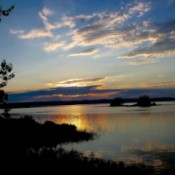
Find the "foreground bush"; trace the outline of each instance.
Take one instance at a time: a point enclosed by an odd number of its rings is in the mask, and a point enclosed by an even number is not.
[[[31,149],[27,150],[26,154],[14,157],[13,161],[8,162],[6,170],[7,174],[12,172],[19,174],[47,174],[51,175],[56,174],[87,174],[91,173],[92,174],[96,173],[122,175],[128,175],[132,174],[137,175],[150,175],[154,173],[154,170],[152,166],[147,166],[143,164],[136,164],[128,165],[122,162],[116,162],[108,160],[108,161],[101,159],[93,157],[85,157],[80,153],[76,151],[66,151],[61,148],[56,149],[50,148],[43,148],[38,150]]]
[[[50,121],[47,121],[43,124],[37,122],[31,118],[29,117],[24,117],[26,118],[14,119],[8,119],[0,118],[0,147],[9,148],[12,146],[17,148],[24,149],[32,147],[33,148],[39,148],[44,146],[48,147],[55,146],[58,144],[66,143],[71,142],[76,142],[80,141],[93,139],[94,135],[93,133],[89,133],[85,131],[78,131],[76,127],[76,126],[68,124],[56,124]]]

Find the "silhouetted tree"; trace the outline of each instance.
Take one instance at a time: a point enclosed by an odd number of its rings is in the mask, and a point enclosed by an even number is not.
[[[7,63],[4,59],[1,63],[0,72],[0,80],[1,78],[0,87],[1,88],[7,85],[8,80],[9,80],[13,78],[14,78],[15,74],[13,73],[11,73],[13,67],[11,63]],[[0,90],[0,101],[2,104],[3,114],[2,112],[3,117],[8,118],[10,117],[9,112],[10,110],[7,105],[8,100],[8,96],[7,92],[6,94],[4,90]]]
[[[137,102],[137,105],[143,107],[147,107],[151,106],[151,98],[150,100],[149,96],[145,95],[141,95],[143,96],[140,96]]]
[[[10,117],[9,110],[10,112],[10,107],[9,109],[7,105],[8,99],[8,94],[3,91],[5,90],[0,90],[0,101],[2,104],[2,109],[3,111],[2,116],[5,118],[9,118]]]
[[[14,9],[14,5],[13,5],[7,9],[3,9],[1,5],[0,6],[0,23],[1,21],[1,16],[9,16],[10,12]]]
[[[8,80],[9,80],[15,77],[14,73],[11,73],[12,69],[13,68],[11,63],[7,63],[4,59],[0,64],[0,88],[1,88],[7,85]],[[9,110],[11,110],[7,107],[8,95],[8,94],[3,91],[5,90],[0,90],[0,103],[2,103],[3,111],[4,118],[5,117],[9,117]],[[1,5],[0,6],[0,23],[1,21],[1,16],[9,16],[10,12],[14,9],[14,5],[11,6],[7,9],[3,9]]]
[[[3,60],[0,65],[0,80],[1,78],[0,84],[0,88],[1,88],[7,85],[8,80],[10,80],[10,79],[14,78],[15,74],[13,72],[12,74],[12,69],[13,67],[11,63],[7,63],[6,60]],[[10,109],[8,108],[7,103],[8,100],[8,96],[7,92],[6,94],[4,90],[0,90],[0,103],[2,103],[2,107],[3,111],[2,115],[6,118],[9,118],[10,117],[9,112]]]
[[[13,77],[14,79],[15,74],[14,73],[10,73],[12,72],[13,66],[11,63],[7,63],[6,60],[3,60],[0,65],[0,77],[1,81],[0,84],[0,88],[1,88],[7,85],[8,80],[12,79]]]
[[[120,97],[116,97],[118,98],[115,98],[111,101],[110,106],[122,106],[124,102],[124,100]]]
[[[13,68],[11,63],[7,63],[4,59],[0,64],[0,77],[1,81],[0,82],[0,88],[1,88],[7,85],[8,80],[9,80],[15,77],[14,73],[11,73],[12,69]],[[2,103],[3,111],[3,116],[5,117],[9,117],[9,110],[11,110],[7,107],[8,95],[8,94],[3,91],[5,90],[0,90],[0,102]],[[3,9],[1,5],[0,6],[0,23],[1,21],[1,16],[9,16],[10,12],[14,9],[14,5],[11,6],[7,9]]]

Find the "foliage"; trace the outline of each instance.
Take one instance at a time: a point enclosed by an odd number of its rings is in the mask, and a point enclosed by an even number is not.
[[[9,110],[10,112],[10,108],[8,108],[7,104],[8,98],[8,94],[3,91],[5,90],[0,90],[0,103],[2,103],[2,109],[3,111],[2,116],[5,118],[9,118],[10,117]]]
[[[143,107],[147,107],[151,106],[151,98],[150,100],[149,96],[145,95],[141,95],[143,96],[140,96],[137,102],[137,105]]]
[[[0,65],[0,77],[1,81],[0,84],[0,88],[1,88],[7,85],[8,80],[9,80],[15,77],[15,75],[16,74],[12,73],[12,69],[13,67],[11,63],[7,63],[6,60],[3,60]],[[9,112],[10,110],[7,105],[8,100],[8,96],[7,92],[6,94],[4,90],[0,90],[0,103],[2,103],[2,107],[3,111],[2,115],[6,118],[9,118],[10,117]]]
[[[51,174],[60,174],[61,172],[64,174],[107,174],[114,175],[112,174],[124,175],[128,175],[132,174],[137,175],[151,175],[154,173],[154,169],[152,166],[148,166],[140,163],[141,164],[132,164],[130,165],[120,161],[119,162],[115,162],[111,160],[106,160],[94,157],[86,157],[81,153],[74,150],[69,151],[65,151],[65,150],[61,148],[55,149],[51,149],[45,148],[40,150],[38,155],[38,152],[34,150],[30,151],[30,153],[26,160],[26,164],[24,165],[25,169],[31,170],[30,174],[34,174],[37,170],[38,173],[44,174],[42,173]],[[35,171],[33,172],[33,168],[35,168]]]
[[[118,97],[116,98],[115,98],[111,101],[110,106],[122,106],[124,102],[124,99],[120,98],[122,97]]]
[[[2,60],[1,64],[0,65],[0,77],[1,81],[0,84],[0,88],[1,88],[7,85],[8,80],[12,79],[13,77],[14,79],[15,74],[10,72],[12,71],[13,68],[13,65],[11,63],[7,63],[6,60]]]
[[[13,67],[11,63],[7,63],[6,60],[2,60],[1,64],[0,65],[0,80],[1,78],[0,84],[0,88],[1,88],[7,85],[8,80],[9,80],[15,77],[14,73],[11,73]],[[2,104],[3,109],[3,113],[1,114],[5,117],[8,118],[10,117],[9,113],[9,109],[10,110],[7,105],[8,98],[8,94],[6,93],[2,90],[0,92],[0,101],[3,105]],[[14,5],[11,6],[7,9],[3,9],[1,5],[0,6],[0,23],[1,21],[1,16],[9,16],[9,15],[14,8]]]
[[[5,170],[6,174],[19,174],[78,174],[99,174],[122,175],[128,175],[132,174],[137,175],[153,175],[154,171],[154,167],[145,165],[140,163],[141,164],[134,164],[128,165],[123,162],[115,162],[111,160],[106,160],[98,158],[92,157],[87,157],[83,156],[83,154],[76,151],[75,150],[67,151],[61,148],[41,148],[40,150],[30,149],[27,150],[27,153],[21,154],[17,153],[13,155],[12,159],[7,159],[8,164],[8,168]],[[3,164],[7,165],[4,159],[0,158],[3,160]],[[8,155],[11,158],[12,154]],[[4,166],[0,169],[4,168]]]
[[[0,90],[0,102],[2,103],[4,101],[8,100],[8,95],[2,90]]]
[[[1,7],[3,6],[0,6],[0,23],[1,21],[1,15],[4,16],[9,16],[10,12],[14,9],[14,5],[12,5],[12,6],[5,10]]]
[[[58,144],[60,144],[72,142],[78,142],[84,140],[88,141],[89,140],[93,139],[95,135],[91,133],[84,131],[79,131],[74,125],[64,124],[56,124],[50,121],[46,121],[46,122],[42,124],[38,122],[36,122],[31,116],[27,116],[23,118],[9,118],[8,120],[0,117],[0,133],[3,133],[0,138],[1,145],[5,148],[12,145],[16,148],[19,149],[26,149],[31,147],[33,148],[50,147],[55,146]],[[11,132],[5,132],[7,131],[13,131]],[[8,140],[5,139],[8,138]]]

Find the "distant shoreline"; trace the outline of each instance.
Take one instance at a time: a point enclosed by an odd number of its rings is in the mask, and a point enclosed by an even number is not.
[[[99,99],[95,100],[88,100],[66,101],[52,101],[36,102],[20,102],[8,103],[8,108],[23,108],[40,107],[54,106],[65,105],[70,105],[87,104],[103,104],[107,103],[111,104],[109,103],[113,100],[111,99]],[[163,101],[175,101],[175,98],[167,97],[160,97],[158,98],[150,98],[152,102]],[[132,102],[137,102],[138,99],[137,98],[133,98],[131,99],[124,99],[125,103]],[[2,108],[2,104],[0,104],[0,109]]]

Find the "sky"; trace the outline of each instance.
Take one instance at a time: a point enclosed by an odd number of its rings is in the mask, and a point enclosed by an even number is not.
[[[14,4],[15,8],[7,18],[5,15],[0,23],[0,60],[4,59],[8,62],[13,64],[14,79],[10,80],[4,90],[9,93],[9,102],[16,102],[41,101],[64,100],[109,99],[114,98],[119,96],[125,98],[136,98],[142,95],[148,95],[151,97],[175,97],[175,12],[175,0],[36,0],[0,0],[0,5],[5,9]]]

